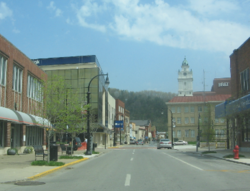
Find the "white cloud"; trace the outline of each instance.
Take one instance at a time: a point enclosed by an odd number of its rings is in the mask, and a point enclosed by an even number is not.
[[[17,29],[14,29],[11,31],[17,34],[21,32]]]
[[[213,15],[220,14],[223,12],[230,13],[233,11],[236,11],[240,9],[240,8],[237,3],[233,1],[219,0],[189,0],[190,4],[188,7],[192,10],[204,15],[205,14],[209,14]]]
[[[144,1],[136,0],[105,0],[103,4],[99,5],[91,0],[86,0],[81,8],[77,10],[77,17],[81,26],[90,28],[103,32],[107,30],[111,30],[121,37],[138,41],[148,41],[159,45],[180,48],[192,49],[196,50],[200,49],[204,50],[225,52],[228,55],[248,38],[250,33],[250,27],[228,20],[223,20],[223,14],[227,14],[233,11],[235,14],[240,13],[240,7],[235,1],[217,0],[187,0],[185,6],[184,4],[172,6],[163,0],[156,0],[151,3],[143,4]],[[112,17],[105,26],[97,16],[97,14],[100,18],[105,11]]]
[[[51,1],[48,7],[46,8],[55,12],[55,16],[57,17],[61,16],[63,12],[58,8],[54,5],[54,1]]]
[[[0,20],[2,20],[6,18],[7,17],[11,17],[12,15],[12,10],[8,8],[9,7],[5,4],[7,3],[1,2],[0,3]]]
[[[117,12],[114,17],[114,21],[112,22],[111,27],[118,35],[139,41],[148,41],[162,45],[180,48],[209,50],[216,51],[221,51],[229,54],[249,37],[250,32],[250,28],[237,23],[217,19],[211,20],[205,17],[198,17],[193,15],[191,11],[180,6],[173,7],[161,0],[156,0],[154,4],[140,4],[138,0],[132,2],[128,0],[124,1],[120,0],[115,0],[114,5],[116,6]],[[222,5],[226,3],[225,1],[221,1]],[[233,9],[231,4],[227,6]],[[211,6],[209,7],[212,9],[215,7]],[[207,8],[207,12],[209,12]]]
[[[98,13],[102,12],[105,8],[104,6],[100,6],[96,3],[94,3],[90,0],[87,0],[81,8],[77,10],[77,16],[79,23],[81,26],[89,28],[103,32],[107,31],[106,30],[106,27],[103,25],[98,24],[94,23],[87,22],[87,19],[92,16],[97,16]]]

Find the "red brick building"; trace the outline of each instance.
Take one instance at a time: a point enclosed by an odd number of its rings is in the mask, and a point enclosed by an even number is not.
[[[36,144],[45,145],[46,139],[44,135],[46,133],[44,129],[36,125],[35,124],[38,117],[35,112],[35,107],[37,102],[41,101],[38,95],[37,89],[40,87],[41,83],[39,82],[42,78],[47,79],[46,74],[24,54],[19,50],[15,46],[2,36],[0,34],[0,154],[6,154],[7,148],[14,147],[18,149],[22,152],[26,145],[34,145]]]

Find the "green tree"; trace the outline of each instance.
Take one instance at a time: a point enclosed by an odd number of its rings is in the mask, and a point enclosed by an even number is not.
[[[201,136],[203,140],[206,140],[208,148],[209,152],[210,150],[210,142],[214,140],[215,134],[215,132],[213,126],[212,114],[211,109],[212,111],[212,105],[208,103],[204,103],[203,111],[201,115],[200,123],[201,127]]]

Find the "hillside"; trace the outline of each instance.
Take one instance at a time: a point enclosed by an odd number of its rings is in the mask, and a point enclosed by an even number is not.
[[[152,126],[156,126],[157,127],[157,131],[167,131],[167,107],[165,103],[166,102],[167,102],[177,94],[155,91],[150,91],[130,92],[126,90],[121,90],[113,88],[109,88],[109,92],[114,98],[119,99],[125,103],[125,108],[130,111],[130,119],[133,120],[147,120],[147,119],[151,120],[152,124]]]

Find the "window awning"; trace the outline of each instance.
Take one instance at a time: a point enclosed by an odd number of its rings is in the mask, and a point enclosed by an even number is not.
[[[51,123],[46,119],[33,115],[28,114],[23,112],[13,110],[8,108],[2,107],[0,107],[0,119],[3,120],[13,122],[11,123],[23,124],[31,126],[38,126],[51,127]]]
[[[0,119],[3,120],[12,122],[16,123],[20,123],[20,119],[19,117],[21,116],[16,115],[15,111],[12,110],[8,108],[2,107],[0,107]]]

